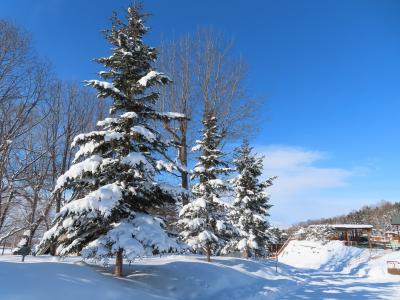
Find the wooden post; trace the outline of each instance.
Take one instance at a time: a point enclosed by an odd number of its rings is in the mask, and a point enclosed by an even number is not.
[[[356,236],[357,246],[360,242],[360,237],[362,234],[362,229],[360,230],[356,229]]]
[[[370,240],[371,234],[371,229],[369,229],[367,230],[368,234],[368,243],[370,250],[372,248],[371,239]]]
[[[122,257],[123,251],[123,249],[119,249],[116,255],[116,259],[114,273],[115,276],[122,277],[123,259],[123,255]]]

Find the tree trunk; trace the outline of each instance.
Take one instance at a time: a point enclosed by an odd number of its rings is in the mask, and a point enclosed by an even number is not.
[[[207,243],[206,247],[207,261],[210,262],[211,262],[211,250],[210,245],[211,244]]]
[[[55,256],[56,254],[56,245],[53,241],[49,247],[49,253],[51,256]]]
[[[182,166],[183,166],[186,170],[188,166],[187,141],[187,120],[185,119],[180,122],[180,126],[181,136],[179,152],[179,159]],[[185,190],[189,191],[189,181],[188,172],[186,171],[182,171],[181,174],[181,185]],[[185,194],[182,198],[182,204],[183,206],[189,203],[189,199],[187,194]]]
[[[183,171],[182,173],[181,171],[181,182],[182,188],[186,190],[187,192],[182,194],[182,206],[189,204],[189,197],[188,192],[189,194],[188,172]]]
[[[37,190],[34,190],[33,200],[32,205],[31,212],[29,220],[29,234],[28,238],[27,245],[29,248],[32,248],[34,235],[36,230],[38,226],[35,224],[37,223],[36,216],[37,208],[39,199],[38,192]]]
[[[118,277],[122,277],[123,276],[122,274],[123,262],[123,258],[122,253],[123,255],[123,250],[121,249],[117,252],[116,256],[116,260],[115,265],[114,275]]]
[[[249,258],[249,251],[247,247],[246,247],[243,253],[243,257],[247,259]]]

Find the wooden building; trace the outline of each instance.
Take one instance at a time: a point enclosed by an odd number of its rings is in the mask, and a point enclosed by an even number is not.
[[[369,247],[372,248],[371,239],[371,233],[373,226],[365,224],[334,224],[330,225],[335,232],[335,239],[346,241],[346,245],[353,246],[359,245],[362,241],[366,239]]]

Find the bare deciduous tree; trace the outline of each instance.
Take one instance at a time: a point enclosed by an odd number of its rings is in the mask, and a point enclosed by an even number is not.
[[[24,135],[37,125],[33,120],[33,115],[40,103],[45,97],[48,74],[46,65],[40,63],[30,49],[30,43],[29,38],[12,25],[4,21],[0,20],[0,243],[3,238],[20,231],[21,229],[9,225],[13,223],[9,220],[9,214],[15,202],[16,191],[15,188],[15,181],[25,168],[17,168],[14,163],[10,158],[18,154],[24,143]]]
[[[45,120],[47,131],[48,150],[50,154],[52,185],[54,187],[58,177],[68,169],[71,163],[73,154],[73,150],[71,146],[73,139],[78,133],[89,131],[94,128],[96,122],[105,112],[106,106],[104,102],[98,101],[93,93],[90,92],[74,83],[64,84],[60,82],[55,82],[51,87],[50,92],[49,115]],[[55,192],[54,197],[56,212],[59,212],[62,204],[62,195]]]
[[[57,178],[68,169],[74,154],[71,143],[75,135],[92,129],[98,117],[104,114],[106,104],[97,100],[93,93],[73,83],[63,83],[50,76],[49,68],[36,57],[30,47],[30,41],[28,37],[15,27],[8,23],[0,20],[0,244],[16,235],[21,235],[22,231],[29,230],[29,245],[30,247],[37,231],[47,226],[53,208],[59,212],[63,199],[63,195],[52,193]]]
[[[224,141],[241,137],[245,134],[248,138],[249,132],[255,132],[249,129],[254,125],[253,118],[259,102],[254,98],[250,97],[246,89],[247,66],[242,58],[233,54],[233,42],[214,30],[202,29],[191,35],[187,35],[180,39],[164,42],[160,45],[160,53],[158,67],[173,79],[173,83],[165,87],[160,91],[162,100],[161,104],[164,109],[185,114],[188,119],[179,120],[178,124],[165,123],[164,128],[178,146],[178,158],[180,165],[181,184],[183,188],[189,189],[189,181],[187,169],[188,165],[188,149],[193,143],[200,126],[202,115],[210,111],[214,111],[218,119],[222,137]],[[188,199],[184,199],[183,204],[187,203]]]

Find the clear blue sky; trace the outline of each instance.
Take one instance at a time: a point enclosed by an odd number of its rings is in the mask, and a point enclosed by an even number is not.
[[[345,212],[365,204],[377,202],[381,199],[400,200],[400,26],[400,0],[358,0],[224,1],[146,0],[145,9],[153,14],[149,24],[152,29],[147,41],[156,46],[161,35],[168,36],[192,32],[199,26],[212,26],[235,38],[237,52],[243,54],[250,66],[249,86],[254,94],[267,96],[268,102],[264,108],[260,135],[254,142],[259,150],[278,162],[266,161],[267,171],[280,175],[271,199],[275,206],[272,212],[272,219],[280,223],[290,223],[306,218],[325,216]],[[47,57],[60,77],[67,80],[81,80],[93,78],[98,68],[90,59],[108,53],[108,48],[99,31],[109,26],[108,17],[113,9],[122,9],[129,1],[33,0],[0,0],[0,18],[5,18],[31,32],[36,51]]]

